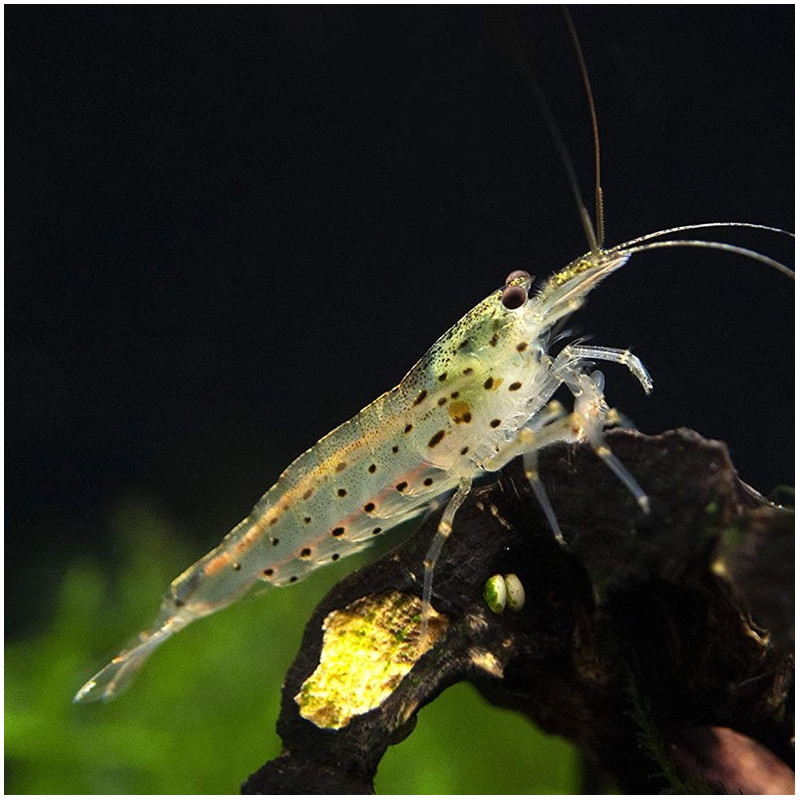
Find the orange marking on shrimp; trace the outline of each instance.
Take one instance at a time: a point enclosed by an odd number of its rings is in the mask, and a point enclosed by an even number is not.
[[[229,566],[232,561],[232,555],[228,552],[221,552],[205,565],[203,569],[203,574],[206,576],[211,576],[223,569]]]

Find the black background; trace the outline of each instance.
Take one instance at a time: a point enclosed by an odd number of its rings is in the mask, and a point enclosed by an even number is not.
[[[518,267],[544,277],[587,249],[563,170],[525,83],[511,66],[497,31],[499,14],[478,8],[15,6],[6,8],[6,399],[7,620],[12,630],[38,625],[64,563],[82,553],[114,560],[106,525],[118,497],[136,491],[196,538],[198,557],[238,521],[293,457],[397,381],[438,335]],[[593,81],[600,120],[609,244],[667,226],[714,220],[744,220],[793,228],[793,6],[583,6],[572,10]],[[728,443],[743,478],[763,491],[793,480],[793,283],[758,264],[730,256],[684,250],[641,255],[594,293],[573,328],[602,345],[633,348],[654,375],[655,393],[647,400],[623,368],[607,367],[607,396],[647,433],[685,424]],[[591,195],[592,155],[587,106],[570,43],[557,7],[519,9],[521,38],[562,127],[586,195]],[[792,262],[790,243],[784,238],[742,233],[726,237]]]

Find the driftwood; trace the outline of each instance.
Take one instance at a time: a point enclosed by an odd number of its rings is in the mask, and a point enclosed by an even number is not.
[[[471,681],[492,703],[524,712],[543,730],[564,736],[580,748],[595,782],[585,791],[597,791],[609,780],[626,792],[694,791],[793,792],[792,709],[793,669],[793,512],[770,503],[737,479],[725,445],[681,429],[652,438],[625,430],[608,433],[609,444],[649,493],[652,513],[644,515],[610,471],[584,445],[554,446],[541,453],[540,470],[568,545],[563,549],[555,541],[518,462],[506,468],[498,481],[473,493],[460,511],[436,570],[431,635],[436,644],[421,656],[417,643],[421,564],[440,515],[434,514],[412,538],[388,556],[343,580],[318,606],[306,629],[300,652],[286,677],[278,728],[284,751],[244,782],[244,793],[370,793],[376,768],[387,747],[409,733],[417,710],[456,681]],[[488,576],[515,572],[528,595],[520,613],[493,613],[481,595]],[[355,676],[369,689],[337,693],[337,682]],[[384,672],[370,677],[370,668],[369,648]]]

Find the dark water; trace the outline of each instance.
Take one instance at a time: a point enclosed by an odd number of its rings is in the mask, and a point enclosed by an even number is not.
[[[480,8],[17,7],[6,13],[6,435],[7,613],[10,630],[37,625],[65,562],[84,552],[111,558],[107,522],[118,497],[138,491],[198,538],[198,556],[238,520],[294,456],[398,380],[443,330],[518,267],[543,277],[586,248],[562,169],[523,83],[512,69]],[[793,9],[789,7],[576,7],[575,12],[594,86],[603,137],[609,240],[617,241],[670,225],[723,218],[792,227]],[[793,285],[759,266],[723,256],[682,252],[642,258],[599,290],[576,320],[576,333],[593,333],[595,343],[634,348],[652,371],[657,390],[647,401],[625,371],[608,368],[608,398],[649,433],[684,424],[729,443],[743,478],[763,490],[793,480]],[[552,7],[524,11],[522,33],[589,194],[592,170],[586,102],[562,22]],[[785,242],[746,235],[735,240],[790,260]]]

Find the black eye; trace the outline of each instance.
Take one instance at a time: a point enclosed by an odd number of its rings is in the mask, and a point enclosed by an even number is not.
[[[527,301],[527,292],[523,286],[517,285],[508,286],[502,291],[501,300],[502,304],[508,309],[512,310],[520,307]]]
[[[505,286],[508,286],[513,280],[518,279],[523,279],[526,281],[531,281],[531,275],[527,271],[523,270],[515,270],[510,273],[506,278],[505,282]]]

